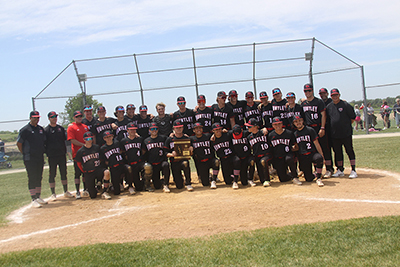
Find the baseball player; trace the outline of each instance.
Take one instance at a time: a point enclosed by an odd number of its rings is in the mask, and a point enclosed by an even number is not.
[[[326,123],[326,108],[324,102],[320,99],[314,97],[313,85],[309,84],[304,84],[304,92],[307,99],[301,103],[302,108],[303,107],[305,123],[308,126],[312,127],[318,135],[318,140],[322,149],[324,158],[325,159],[326,173],[324,177],[329,178],[333,172],[331,154],[329,149],[328,142],[325,129]]]
[[[172,175],[177,188],[179,189],[183,188],[183,182],[182,171],[184,172],[186,189],[189,191],[193,191],[193,188],[191,184],[191,172],[190,167],[189,160],[185,159],[176,159],[176,153],[174,149],[174,143],[175,141],[188,139],[188,137],[184,136],[183,132],[184,126],[182,122],[176,119],[173,124],[174,135],[167,138],[165,146],[166,146],[168,152],[167,156],[170,160]],[[190,148],[193,150],[193,147]]]
[[[136,114],[135,113],[136,108],[134,104],[128,104],[126,107],[126,113],[124,117],[128,119],[130,122],[134,122],[137,126],[137,121],[139,116]]]
[[[28,186],[29,190],[32,200],[32,207],[42,207],[43,204],[47,204],[47,202],[40,198],[41,192],[41,184],[43,171],[45,146],[46,136],[42,127],[38,124],[40,117],[39,111],[32,111],[30,114],[30,122],[25,126],[20,129],[17,140],[17,146],[19,150],[23,155],[24,164],[27,172],[28,178]]]
[[[172,123],[171,121],[172,119],[170,114],[166,114],[165,111],[165,106],[167,106],[163,103],[161,102],[156,104],[156,108],[158,115],[153,118],[153,122],[156,122],[158,127],[159,127],[159,134],[162,135],[169,136],[172,132]]]
[[[127,124],[131,121],[124,116],[125,111],[123,106],[118,106],[115,109],[115,111],[114,115],[115,115],[117,119],[112,126],[113,129],[115,129],[115,136],[118,141],[120,141],[124,138],[128,136],[127,129]]]
[[[81,111],[75,111],[73,115],[74,115],[74,122],[69,125],[67,129],[67,137],[71,142],[72,156],[74,160],[74,178],[76,190],[76,199],[81,199],[80,188],[80,177],[83,173],[79,167],[75,159],[78,150],[85,144],[83,137],[84,133],[88,131],[88,127],[82,123],[82,115]],[[87,190],[84,174],[82,180],[84,187],[83,196],[90,196]]]
[[[140,179],[140,174],[144,169],[145,164],[150,165],[149,163],[145,163],[143,156],[143,144],[144,138],[136,134],[137,127],[135,123],[131,122],[127,125],[128,132],[128,136],[122,139],[120,143],[120,148],[127,164],[125,165],[127,170],[127,183],[129,186],[129,191],[132,195],[132,190],[143,191],[143,183]],[[152,177],[145,176],[150,179]],[[150,184],[149,180],[146,184]],[[135,188],[132,187],[134,183]]]
[[[293,123],[296,130],[294,134],[296,142],[296,150],[298,150],[299,167],[303,172],[305,178],[307,182],[312,182],[315,177],[312,170],[312,165],[314,165],[316,172],[316,182],[319,187],[325,186],[324,185],[321,179],[322,168],[324,160],[322,150],[317,139],[319,139],[313,128],[304,125],[304,119],[298,115],[293,116]]]
[[[155,189],[160,189],[163,184],[163,192],[168,193],[171,191],[168,187],[169,183],[170,171],[170,167],[166,155],[166,149],[165,142],[167,137],[162,135],[158,135],[158,127],[156,123],[152,122],[149,129],[150,131],[150,136],[144,140],[144,144],[145,152],[146,159],[149,164],[145,164],[144,168],[145,176],[145,186],[147,191],[153,191],[150,186],[149,182],[151,177]],[[160,171],[163,175],[163,179],[160,179]]]
[[[44,130],[46,137],[46,141],[45,143],[49,166],[49,183],[52,195],[50,199],[54,201],[56,200],[55,185],[55,180],[57,168],[58,165],[60,171],[61,181],[64,191],[64,197],[70,198],[74,196],[68,191],[67,175],[66,156],[66,134],[65,129],[61,126],[57,124],[57,119],[58,115],[55,111],[48,112],[49,125],[46,126]]]
[[[233,113],[233,109],[228,105],[227,106],[225,102],[226,100],[226,93],[223,91],[221,91],[217,93],[217,100],[216,98],[217,103],[212,105],[213,115],[213,119],[214,123],[217,122],[224,128],[228,130],[232,129],[232,128],[235,124],[235,118]]]
[[[95,181],[103,178],[104,187],[103,191],[101,195],[103,199],[111,199],[111,198],[108,192],[110,179],[110,171],[106,169],[101,166],[100,155],[100,148],[97,144],[93,144],[94,138],[93,133],[88,131],[83,136],[85,144],[78,151],[75,159],[79,167],[85,174],[87,189],[89,192],[90,198],[93,199],[97,197],[97,193]]]
[[[83,118],[82,123],[88,126],[89,131],[94,124],[96,120],[95,119],[92,112],[93,108],[89,105],[85,105],[83,111],[85,118]]]
[[[198,109],[194,112],[195,116],[195,121],[201,123],[203,126],[202,131],[203,129],[203,133],[211,133],[212,129],[211,130],[212,122],[213,110],[209,107],[206,106],[206,99],[204,95],[199,95],[197,99],[198,105]]]
[[[332,138],[331,136],[329,116],[326,116],[325,133],[327,140],[328,148],[326,152],[325,150],[325,154],[329,153],[328,158],[334,159],[332,157]],[[319,91],[320,98],[324,101],[326,107],[330,102],[331,104],[332,100],[329,96],[329,93],[327,89],[325,88],[321,88]],[[333,167],[331,171],[327,171],[324,177],[329,178],[332,173],[333,175]]]
[[[258,107],[261,112],[261,114],[263,121],[263,127],[267,129],[268,131],[272,131],[273,129],[272,124],[273,114],[272,103],[269,102],[267,93],[265,91],[260,92],[261,105],[260,103]]]
[[[106,117],[106,108],[103,106],[101,106],[97,108],[97,113],[98,117],[90,130],[93,133],[94,137],[94,143],[100,146],[100,147],[105,144],[103,137],[104,132],[108,130],[112,131],[113,129],[112,127],[115,120],[114,118]]]
[[[182,124],[184,128],[183,129],[183,133],[187,135],[188,136],[190,136],[194,134],[192,129],[194,120],[194,111],[191,109],[186,108],[186,102],[185,97],[181,96],[177,98],[177,104],[179,108],[178,110],[174,112],[172,116],[172,120],[173,122],[177,120],[179,120]]]
[[[354,110],[351,105],[344,101],[340,100],[340,93],[338,89],[334,87],[331,91],[332,104],[331,102],[327,108],[327,112],[330,119],[330,127],[333,144],[333,148],[335,155],[335,161],[337,165],[337,172],[332,175],[332,177],[344,177],[343,156],[343,151],[342,146],[344,146],[347,154],[349,158],[352,170],[348,178],[358,178],[355,167],[356,162],[355,159],[355,155],[352,142],[352,124],[356,116]]]
[[[244,123],[244,106],[245,108],[247,102],[244,100],[238,100],[238,94],[236,90],[231,90],[228,95],[228,98],[229,102],[225,104],[231,108],[232,108],[235,120],[235,123],[233,124],[237,124],[240,125],[243,129]]]
[[[239,189],[238,182],[238,178],[240,174],[240,159],[234,154],[233,149],[232,140],[227,133],[222,131],[223,127],[219,122],[215,122],[212,127],[214,135],[214,139],[211,144],[215,151],[221,163],[221,167],[225,183],[228,185],[232,185],[232,189]],[[232,174],[234,179],[232,184]]]
[[[280,117],[273,117],[273,124],[274,130],[268,134],[268,139],[273,152],[273,165],[277,172],[280,182],[286,182],[292,180],[294,184],[298,185],[302,184],[297,177],[297,172],[296,165],[294,159],[294,152],[291,150],[295,143],[293,132],[284,128],[282,121]],[[287,170],[288,166],[291,172],[288,176]]]
[[[272,105],[273,114],[273,118],[278,117],[282,120],[283,126],[284,128],[289,126],[288,120],[287,117],[287,100],[284,98],[282,98],[282,93],[280,89],[275,87],[272,91],[273,97],[274,98],[271,103]]]
[[[220,162],[215,156],[215,151],[214,151],[210,141],[211,134],[207,133],[203,133],[203,125],[199,122],[194,123],[194,129],[195,135],[190,137],[191,143],[192,148],[193,146],[193,157],[197,171],[197,173],[201,181],[203,186],[210,186],[209,177],[209,171],[212,167],[211,189],[217,189],[216,180],[219,172],[219,168]]]
[[[149,136],[149,128],[152,123],[152,118],[151,116],[147,114],[148,109],[146,105],[141,105],[139,108],[139,112],[140,112],[137,123],[137,133],[144,138],[150,137]]]
[[[294,116],[299,116],[302,118],[304,118],[304,113],[303,109],[300,105],[295,102],[296,98],[295,94],[292,92],[290,92],[286,94],[286,98],[288,102],[287,111],[287,117],[289,124],[288,129],[295,131],[296,129],[293,125],[293,120]]]
[[[264,187],[270,186],[270,182],[269,165],[273,158],[271,149],[268,142],[267,133],[266,129],[262,130],[259,129],[259,125],[256,119],[252,118],[245,124],[248,128],[250,133],[247,137],[250,145],[252,149],[255,162],[260,180],[260,181]]]
[[[258,106],[259,102],[256,103],[254,100],[254,94],[250,91],[249,91],[245,94],[246,104],[244,108],[244,116],[247,123],[251,118],[255,118],[257,121],[260,127],[262,126],[262,118],[260,110],[259,111]]]

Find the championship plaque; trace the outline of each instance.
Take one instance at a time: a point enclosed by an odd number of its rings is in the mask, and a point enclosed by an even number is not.
[[[178,160],[183,159],[189,160],[191,157],[191,152],[189,149],[189,148],[191,144],[190,139],[183,139],[179,140],[174,140],[174,150],[176,153],[178,155],[173,158]]]

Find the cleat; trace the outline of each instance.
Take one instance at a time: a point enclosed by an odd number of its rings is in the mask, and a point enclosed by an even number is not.
[[[149,192],[154,192],[154,189],[150,186],[148,186],[148,188],[147,186],[145,190]]]
[[[292,184],[298,185],[302,185],[302,182],[297,178],[293,178],[292,182],[294,183]]]
[[[248,184],[252,187],[255,187],[256,186],[256,182],[255,184],[253,180],[248,180]]]
[[[50,201],[56,201],[57,199],[56,194],[52,194],[50,198]]]
[[[233,182],[232,188],[235,189],[239,189],[239,187],[237,183],[238,182]]]
[[[211,184],[210,188],[212,189],[216,189],[217,188],[216,181],[211,181]]]
[[[76,192],[76,199],[81,199],[82,198],[80,192]]]
[[[353,179],[351,178],[357,178],[358,176],[356,172],[357,171],[352,170],[349,176],[349,178]]]
[[[36,199],[37,202],[43,205],[46,204],[48,204],[48,202],[39,197],[39,198]]]
[[[82,193],[82,197],[89,197],[90,195],[88,191],[86,190],[85,189]]]
[[[318,178],[316,181],[316,182],[319,187],[323,187],[324,185],[321,179],[322,178]]]
[[[264,187],[269,187],[270,185],[270,181],[264,181],[263,186]]]
[[[331,171],[326,171],[323,177],[326,178],[330,178],[332,175]]]
[[[101,181],[98,181],[96,187],[96,189],[98,193],[100,192],[102,188],[102,184]]]
[[[65,191],[67,192],[64,192],[64,197],[69,198],[73,198],[74,197],[69,191]]]
[[[344,172],[338,169],[336,172],[337,173],[332,174],[331,178],[332,177],[344,177]]]
[[[103,192],[101,196],[102,196],[103,199],[110,200],[111,198],[111,197],[108,192]]]
[[[164,185],[163,187],[163,191],[166,193],[170,193],[170,190],[167,185]],[[188,188],[188,190],[189,190],[189,189]]]
[[[134,188],[133,187],[129,187],[129,189],[128,190],[130,195],[134,195],[136,192]]]
[[[41,205],[37,200],[38,199],[36,199],[32,201],[31,206],[35,208],[39,208],[42,207],[42,203]]]
[[[187,191],[193,191],[193,189],[192,185],[187,185],[186,187]]]

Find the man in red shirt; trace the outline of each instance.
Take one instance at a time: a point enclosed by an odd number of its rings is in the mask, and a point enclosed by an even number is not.
[[[68,126],[67,133],[68,140],[71,140],[72,156],[74,160],[75,179],[76,195],[76,199],[81,199],[80,190],[79,192],[80,184],[80,177],[82,173],[75,160],[76,154],[79,149],[85,144],[84,141],[83,136],[85,132],[89,131],[87,125],[82,123],[83,116],[81,111],[74,111],[74,118],[75,122],[72,123]],[[84,190],[83,195],[85,196],[89,196],[88,192]],[[83,176],[82,181],[86,190],[85,181]]]

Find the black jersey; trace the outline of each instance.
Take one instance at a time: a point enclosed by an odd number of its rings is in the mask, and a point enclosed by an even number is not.
[[[161,135],[159,135],[155,138],[149,137],[144,140],[144,147],[143,147],[146,152],[145,156],[147,161],[152,164],[158,164],[167,159],[166,154],[166,149],[165,142],[167,138],[168,137]]]
[[[197,160],[202,160],[209,159],[215,157],[215,153],[211,145],[211,141],[210,140],[211,134],[204,133],[201,137],[192,136],[190,137],[191,143],[192,148],[193,146],[193,157]]]
[[[120,147],[126,160],[128,164],[136,163],[142,160],[142,153],[143,143],[144,139],[141,137],[136,137],[133,139],[128,138],[130,137],[124,137],[120,142]]]
[[[144,118],[143,118],[139,116],[137,122],[137,132],[141,137],[146,138],[150,136],[149,131],[150,124],[152,123],[152,118],[151,120],[150,115],[148,115]]]
[[[203,110],[197,109],[197,111],[195,113],[195,122],[200,122],[203,126],[203,133],[211,133],[212,129],[211,128],[212,124],[213,110],[209,107],[205,107],[205,109]]]
[[[247,102],[244,100],[238,100],[236,104],[234,106],[231,102],[225,103],[232,108],[235,119],[235,124],[237,124],[241,126],[242,128],[244,125],[244,107],[246,106]]]
[[[270,132],[268,135],[268,139],[273,152],[273,156],[276,158],[280,158],[284,157],[289,153],[293,153],[291,149],[295,142],[294,136],[292,131],[285,129],[283,133],[279,135],[274,131]]]
[[[226,158],[234,155],[232,143],[232,139],[229,137],[228,133],[222,133],[222,136],[219,138],[215,137],[215,141],[212,141],[211,144],[217,155],[220,159],[222,158]]]
[[[82,168],[84,172],[91,172],[93,171],[100,166],[100,148],[98,145],[94,144],[89,148],[85,147],[87,146],[82,146],[77,152],[75,159],[75,161],[82,164]]]
[[[137,125],[138,120],[140,116],[138,114],[134,114],[134,116],[132,118],[130,117],[126,114],[125,113],[124,118],[125,118],[129,120],[131,122],[135,123]]]
[[[292,131],[296,130],[296,129],[293,124],[293,120],[294,116],[299,116],[304,119],[304,114],[303,109],[300,105],[296,103],[294,107],[287,106],[287,113],[288,125],[288,129],[292,130]]]
[[[340,100],[337,104],[331,103],[327,106],[327,111],[329,118],[331,138],[345,138],[352,135],[353,128],[352,127],[352,120],[354,120],[356,116],[354,110],[350,104],[344,101]]]
[[[311,127],[318,133],[320,129],[321,125],[322,116],[321,113],[326,110],[325,103],[321,99],[314,97],[315,98],[311,101],[306,100],[301,103],[301,105],[303,108],[305,119],[305,124]]]
[[[267,154],[271,154],[272,152],[270,148],[267,136],[263,134],[263,133],[260,129],[256,134],[252,133],[247,137],[251,146],[253,151],[253,155],[256,157],[262,156]]]
[[[23,159],[25,161],[39,159],[43,159],[43,155],[45,151],[45,146],[46,136],[43,127],[38,125],[35,127],[29,123],[20,129],[18,137],[17,142],[22,143],[22,147]]]
[[[247,136],[250,133],[247,131],[242,131],[241,135],[239,137],[235,138],[232,131],[228,131],[230,132],[228,134],[232,141],[232,144],[234,152],[239,158],[243,158],[247,157],[251,155],[251,147],[248,141]]]
[[[127,127],[127,125],[130,121],[128,119],[124,118],[122,121],[116,120],[115,123],[117,125],[117,129],[115,131],[115,138],[119,141],[120,141],[124,138],[128,136]]]
[[[269,131],[273,130],[272,121],[273,117],[273,113],[272,104],[270,103],[266,104],[268,105],[263,105],[261,109],[261,114],[263,121],[264,124],[262,125]]]
[[[160,116],[155,116],[153,119],[153,123],[154,121],[157,125],[159,130],[158,129],[158,134],[168,136],[172,133],[172,117],[168,114],[164,114],[166,115],[162,118],[158,117]]]
[[[175,136],[169,137],[168,137],[165,143],[166,148],[168,153],[172,153],[174,150],[174,142],[180,140],[188,140],[188,137],[184,136],[180,137],[178,137],[174,135]],[[172,157],[169,158],[171,162],[175,161],[179,161],[180,160],[176,160]]]
[[[232,129],[231,128],[230,118],[234,117],[233,110],[231,106],[226,105],[222,108],[219,107],[218,104],[213,104],[212,106],[214,123],[217,122],[219,122],[222,127],[228,130]]]
[[[273,116],[274,117],[280,117],[282,121],[283,125],[283,127],[287,127],[288,126],[287,111],[287,106],[286,108],[287,100],[285,99],[280,100],[282,101],[277,102],[274,98],[271,103],[272,104]]]
[[[105,118],[105,120],[103,121],[99,121],[101,120],[97,119],[90,130],[95,136],[96,138],[96,145],[97,143],[100,147],[101,146],[105,144],[105,142],[103,138],[103,133],[108,130],[113,132],[112,125],[115,121],[115,119],[113,118]]]
[[[193,130],[193,126],[194,118],[195,114],[193,110],[191,109],[186,108],[185,112],[180,112],[180,110],[177,111],[173,113],[172,121],[178,120],[178,121],[182,122],[183,126],[184,126],[183,133],[189,136],[193,135],[194,134]]]
[[[244,108],[244,116],[247,123],[251,118],[255,118],[257,121],[259,126],[261,127],[262,125],[262,118],[260,110],[258,108],[258,104],[254,102],[253,105],[250,106],[247,102]]]
[[[308,126],[305,126],[301,131],[297,130],[294,132],[295,140],[299,147],[298,153],[302,155],[308,155],[317,151],[316,146],[315,148],[314,142],[318,137],[314,129]]]
[[[46,137],[45,145],[46,147],[46,153],[48,157],[59,156],[64,155],[65,157],[66,151],[66,134],[65,130],[62,126],[58,125],[54,127],[47,125],[44,130]]]
[[[121,154],[120,144],[117,140],[113,140],[113,144],[109,145],[105,144],[101,147],[100,152],[100,157],[101,161],[105,163],[109,167],[115,167],[121,164],[123,164],[123,158]]]
[[[82,123],[86,125],[87,125],[89,131],[90,131],[96,121],[96,120],[93,116],[91,121],[90,122],[87,118],[83,118]]]

